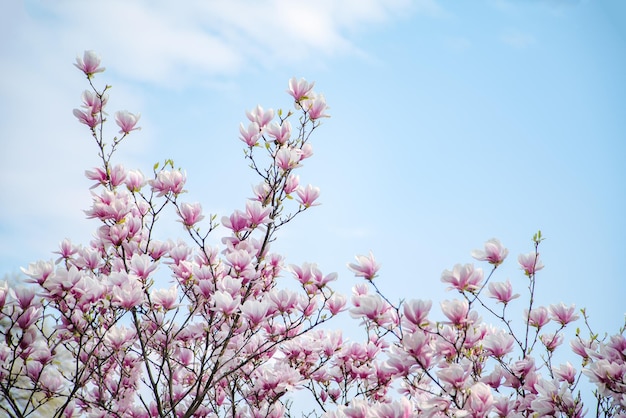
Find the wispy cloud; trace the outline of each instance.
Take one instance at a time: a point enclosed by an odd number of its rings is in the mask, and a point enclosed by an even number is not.
[[[251,67],[260,66],[267,67],[342,54],[359,54],[359,47],[350,38],[356,32],[371,30],[374,25],[379,25],[410,13],[436,14],[439,8],[433,0],[412,1],[408,0],[319,0],[315,2],[284,0],[245,1],[233,0],[226,2],[197,0],[181,3],[142,0],[131,2],[120,0],[112,0],[105,2],[39,3],[44,13],[39,13],[37,19],[58,33],[49,38],[50,46],[75,48],[79,42],[87,49],[106,51],[108,61],[125,71],[126,76],[158,84],[176,85],[198,74],[208,77],[218,75],[232,75]]]

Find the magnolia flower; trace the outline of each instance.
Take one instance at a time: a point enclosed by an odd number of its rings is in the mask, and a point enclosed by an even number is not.
[[[299,203],[306,208],[319,205],[319,204],[314,203],[318,198],[320,193],[320,189],[311,185],[307,185],[306,187],[299,187],[296,191],[298,198]]]
[[[413,299],[405,302],[403,306],[403,310],[405,318],[413,324],[419,327],[427,323],[428,323],[428,315],[432,306],[432,301],[428,300],[417,300]]]
[[[134,114],[125,110],[123,111],[119,111],[115,113],[115,118],[117,125],[121,128],[119,132],[121,134],[127,134],[134,130],[140,130],[141,128],[135,126],[140,118],[140,114]]]
[[[298,80],[294,77],[289,80],[289,87],[287,91],[297,102],[307,98],[307,97],[311,92],[314,86],[315,82],[309,83],[303,78]]]
[[[78,109],[74,109],[73,112],[74,116],[78,118],[79,122],[83,123],[93,129],[101,122],[100,114],[98,113],[95,114],[90,111],[85,111]]]
[[[461,292],[465,291],[474,292],[479,289],[483,278],[483,273],[482,269],[475,269],[472,264],[467,264],[463,266],[456,264],[452,271],[446,270],[442,273],[441,281],[445,283],[450,283],[452,286],[448,289],[456,289]]]
[[[301,159],[302,150],[290,147],[281,147],[277,152],[275,158],[276,164],[281,170],[286,171],[298,167]]]
[[[250,200],[246,202],[246,213],[248,222],[251,228],[264,224],[270,221],[270,216],[271,208],[267,207],[265,209],[259,201]]]
[[[141,190],[141,189],[145,184],[145,178],[141,171],[137,170],[129,170],[126,174],[125,183],[129,191],[133,192],[137,192]]]
[[[508,278],[506,282],[489,282],[488,289],[491,297],[498,300],[499,303],[507,304],[512,300],[519,297],[519,294],[513,294],[512,286]]]
[[[291,125],[289,121],[285,121],[280,124],[274,122],[267,126],[266,131],[269,136],[273,138],[278,143],[282,145],[286,143],[290,139],[291,133]]]
[[[446,317],[450,320],[453,325],[459,326],[465,324],[467,321],[469,310],[469,305],[466,299],[461,300],[455,299],[453,300],[445,300],[440,303],[443,312]]]
[[[211,295],[211,299],[215,305],[213,309],[217,311],[221,312],[225,315],[229,315],[235,312],[240,306],[240,296],[233,297],[229,292],[223,291],[216,291]]]
[[[537,308],[532,309],[529,313],[527,309],[524,310],[524,316],[527,320],[529,325],[534,326],[532,327],[540,328],[546,325],[550,320],[547,308],[542,306]]]
[[[500,358],[509,353],[513,350],[514,341],[514,337],[502,331],[490,333],[483,341],[483,346],[486,351],[491,355],[497,358]]]
[[[467,401],[467,406],[470,411],[472,411],[472,417],[480,418],[483,417],[487,417],[494,403],[493,395],[490,388],[482,382],[476,382],[469,390],[470,395]]]
[[[373,280],[376,276],[377,271],[380,269],[380,265],[376,261],[371,250],[369,256],[359,255],[355,256],[357,263],[349,263],[348,268],[354,272],[356,277],[363,277],[367,280]]]
[[[189,203],[185,202],[180,205],[179,212],[183,225],[187,227],[191,227],[203,219],[202,210],[200,203]]]
[[[186,175],[179,170],[173,170],[171,171],[163,170],[158,173],[156,179],[150,180],[149,182],[155,192],[157,192],[159,196],[163,196],[171,192],[175,195],[182,193],[186,180]]]
[[[260,129],[264,128],[274,117],[274,113],[273,109],[268,109],[266,110],[258,104],[257,107],[250,111],[246,111],[246,115],[249,120],[257,124]]]
[[[559,323],[564,326],[578,319],[579,317],[575,312],[575,305],[568,306],[561,302],[562,303],[550,305],[549,309],[550,313],[551,319]]]
[[[77,56],[75,66],[86,74],[88,78],[92,78],[93,74],[106,71],[104,67],[100,67],[101,59],[99,55],[92,50],[84,51],[83,59]]]
[[[520,254],[518,257],[518,261],[525,274],[530,277],[530,276],[534,275],[536,271],[541,270],[544,266],[539,257],[539,253],[535,252],[533,252],[526,254]]]
[[[259,125],[255,122],[251,122],[246,129],[241,122],[239,127],[240,135],[239,139],[245,142],[250,148],[256,145],[261,134]]]
[[[473,250],[471,254],[473,258],[482,261],[487,261],[495,266],[497,266],[501,264],[509,253],[508,249],[504,248],[500,241],[497,239],[493,238],[484,243],[484,250]]]
[[[176,284],[167,289],[159,289],[151,291],[151,298],[155,308],[158,309],[162,308],[167,311],[175,308],[178,306],[176,302],[178,298],[177,287]]]
[[[269,303],[265,301],[251,300],[246,300],[241,307],[242,315],[253,325],[257,325],[263,320],[264,320],[269,308]]]
[[[327,106],[324,95],[319,94],[315,96],[308,99],[304,100],[302,105],[307,112],[310,119],[313,120],[330,117],[329,115],[325,113]]]
[[[99,94],[89,90],[85,90],[82,95],[83,105],[81,106],[90,111],[94,114],[101,112],[105,113],[103,109],[108,101],[108,94]]]

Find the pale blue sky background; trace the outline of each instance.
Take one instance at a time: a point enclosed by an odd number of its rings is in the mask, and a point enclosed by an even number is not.
[[[86,49],[98,50],[108,71],[96,77],[97,85],[112,84],[109,114],[120,108],[142,113],[140,132],[131,136],[115,160],[149,174],[153,163],[169,157],[188,171],[188,200],[201,202],[206,211],[223,216],[244,205],[256,180],[246,167],[238,134],[238,122],[245,121],[245,110],[256,106],[289,108],[291,102],[284,92],[292,75],[316,81],[316,91],[325,93],[332,116],[313,137],[315,155],[300,172],[301,182],[320,186],[322,205],[296,219],[283,233],[274,249],[284,253],[289,263],[316,261],[324,271],[341,273],[337,287],[347,293],[356,281],[345,266],[358,253],[373,251],[382,265],[379,286],[392,298],[452,298],[439,279],[442,271],[472,260],[469,252],[491,237],[499,237],[512,253],[495,280],[510,279],[521,294],[527,282],[517,267],[517,254],[532,251],[531,236],[540,228],[547,238],[541,250],[546,267],[538,276],[538,303],[566,302],[588,307],[596,330],[614,332],[623,323],[626,294],[624,259],[626,255],[626,3],[619,0],[593,1],[488,0],[462,1],[355,0],[303,2],[282,0],[253,2],[233,1],[148,2],[4,1],[0,7],[0,273],[13,273],[37,259],[50,259],[63,237],[86,244],[97,224],[83,218],[90,203],[89,182],[81,173],[97,164],[96,149],[86,130],[72,115],[87,82],[71,63]],[[170,232],[183,237],[177,223]]]

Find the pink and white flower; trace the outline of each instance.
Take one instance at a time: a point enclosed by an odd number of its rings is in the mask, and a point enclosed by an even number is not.
[[[445,283],[450,283],[451,285],[450,289],[455,289],[461,292],[466,291],[472,293],[476,291],[480,288],[483,278],[483,272],[481,268],[475,269],[473,264],[466,264],[462,266],[460,264],[456,264],[452,271],[448,270],[444,270],[441,277],[441,281]]]
[[[304,100],[311,92],[314,86],[315,82],[309,83],[302,77],[299,81],[294,77],[289,80],[289,87],[287,91],[294,99],[297,102]]]
[[[484,250],[472,250],[472,256],[476,259],[482,261],[486,261],[495,266],[497,266],[501,264],[507,256],[509,252],[508,249],[504,248],[500,241],[496,238],[492,238],[484,244]]]
[[[489,296],[495,299],[500,303],[507,304],[512,300],[519,297],[519,294],[513,294],[513,290],[510,282],[507,278],[507,282],[489,282],[488,289],[490,294]]]
[[[193,227],[197,223],[203,219],[204,219],[204,215],[202,215],[202,208],[200,203],[189,203],[185,202],[180,205],[179,212],[183,225],[188,228]]]
[[[119,132],[121,134],[128,134],[132,131],[141,129],[140,127],[136,127],[141,115],[139,114],[134,114],[125,110],[123,111],[119,111],[115,113],[115,118],[117,125],[121,128]]]
[[[90,78],[96,73],[102,72],[106,71],[104,67],[100,67],[101,59],[98,54],[91,50],[84,51],[83,58],[77,56],[75,66],[86,74]]]
[[[376,276],[380,266],[376,261],[371,250],[369,256],[361,255],[355,256],[357,263],[349,263],[348,268],[354,272],[356,277],[362,277],[369,281],[373,280]]]
[[[319,203],[314,203],[318,198],[320,194],[320,188],[310,185],[305,186],[307,187],[299,187],[296,191],[298,196],[298,200],[301,205],[306,208],[319,205]]]
[[[543,268],[544,266],[542,262],[539,258],[539,253],[535,252],[532,252],[527,254],[520,254],[518,257],[518,261],[522,269],[526,275],[530,277]]]

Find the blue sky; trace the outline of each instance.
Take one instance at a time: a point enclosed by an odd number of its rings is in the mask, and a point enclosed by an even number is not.
[[[281,0],[250,2],[237,0],[228,2],[132,2],[4,2],[0,8],[0,196],[0,273],[12,274],[37,259],[50,259],[63,237],[85,245],[97,225],[83,218],[90,203],[89,182],[81,173],[97,164],[96,149],[84,127],[71,116],[87,83],[71,63],[86,49],[98,50],[107,69],[95,82],[111,84],[109,111],[121,109],[142,113],[140,132],[131,136],[116,161],[149,174],[153,163],[170,157],[188,172],[187,200],[201,202],[205,211],[223,216],[244,205],[256,180],[244,161],[237,125],[255,105],[288,109],[287,80],[294,76],[316,81],[316,91],[325,93],[332,115],[313,137],[315,155],[300,172],[302,182],[320,186],[322,205],[298,218],[284,230],[274,249],[283,252],[289,263],[317,262],[324,272],[339,272],[338,288],[347,293],[356,281],[345,267],[355,254],[373,251],[382,266],[378,285],[392,298],[452,298],[440,281],[441,271],[472,260],[469,252],[496,236],[511,250],[511,257],[498,272],[495,280],[510,278],[517,291],[523,293],[527,282],[517,266],[516,255],[532,251],[531,237],[539,228],[547,238],[541,251],[545,266],[538,279],[539,304],[563,302],[587,307],[597,331],[614,332],[623,323],[625,306],[626,206],[626,7],[622,1],[477,0],[472,2],[354,0],[305,2]],[[184,236],[177,223],[163,233]]]

